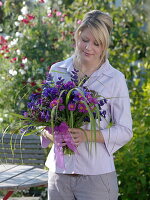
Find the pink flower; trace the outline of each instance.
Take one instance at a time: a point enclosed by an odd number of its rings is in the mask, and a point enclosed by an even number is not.
[[[13,58],[11,59],[15,61],[18,59],[15,57]]]
[[[31,86],[35,86],[37,84],[35,82],[31,82],[30,84]]]
[[[7,56],[3,58],[8,59],[11,58]]]
[[[35,19],[35,16],[31,15],[27,15],[28,20],[32,20]]]
[[[77,24],[81,24],[82,22],[82,20],[78,20],[77,23]]]
[[[5,44],[7,42],[3,36],[0,36],[0,45]]]
[[[41,92],[43,90],[41,88],[37,88],[37,91]]]
[[[39,0],[39,3],[45,3],[45,0]]]
[[[9,47],[7,45],[3,45],[1,49],[0,50],[5,50]]]
[[[3,4],[0,0],[0,8]]]
[[[59,11],[56,11],[56,16],[61,16],[63,14]]]
[[[48,15],[46,16],[51,17],[53,16],[51,12],[49,13],[48,14]]]
[[[64,21],[64,17],[61,17],[60,20],[61,22]]]
[[[29,23],[29,19],[25,19],[21,20],[23,23],[28,24]]]
[[[23,69],[25,65],[22,63],[20,65]]]
[[[13,63],[18,60],[17,59],[16,57],[13,58],[9,61],[12,63]]]

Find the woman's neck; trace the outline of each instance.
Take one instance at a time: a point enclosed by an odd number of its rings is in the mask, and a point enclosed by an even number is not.
[[[93,73],[99,69],[104,62],[98,63],[80,62],[82,61],[80,60],[78,60],[74,59],[74,64],[73,64],[76,69],[79,70],[78,74],[79,78],[84,78],[82,77],[86,76],[90,77]]]
[[[98,65],[96,69],[96,66],[94,69],[93,66],[89,67],[91,66],[87,66],[83,65],[79,67],[74,67],[79,71],[78,74],[79,79],[81,79],[86,76],[90,77],[99,67]]]

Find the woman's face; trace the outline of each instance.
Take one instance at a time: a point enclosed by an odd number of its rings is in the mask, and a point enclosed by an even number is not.
[[[81,61],[84,64],[92,64],[94,66],[95,64],[95,66],[99,64],[100,62],[100,57],[102,53],[103,49],[101,45],[99,45],[98,41],[96,41],[95,37],[93,35],[89,29],[90,28],[85,28],[87,29],[84,29],[81,33],[77,42],[77,47],[80,55]]]

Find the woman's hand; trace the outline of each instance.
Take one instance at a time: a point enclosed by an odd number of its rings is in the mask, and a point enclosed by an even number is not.
[[[97,130],[96,133],[96,138],[95,140],[94,134],[95,133],[93,133],[89,130],[84,130],[80,128],[70,128],[68,129],[71,134],[73,140],[76,146],[79,146],[80,143],[85,142],[97,142],[102,143],[106,142],[104,140],[104,138],[101,132]],[[91,138],[91,133],[94,136],[92,137]]]
[[[47,139],[52,140],[50,141],[54,141],[53,135],[48,132],[48,131],[44,129],[42,132],[42,136],[43,136]]]
[[[79,146],[80,143],[88,141],[86,139],[86,137],[85,132],[87,134],[86,130],[84,133],[84,130],[80,128],[70,128],[68,129],[71,134],[73,140],[76,146]]]
[[[44,129],[42,132],[42,136],[43,136],[48,139],[52,141],[53,143],[54,141],[54,136],[48,132],[48,131]],[[64,146],[66,145],[65,141],[61,138],[63,137],[59,137],[59,139],[57,139],[57,143],[58,147],[59,145]],[[55,142],[56,142],[56,141],[55,140]]]

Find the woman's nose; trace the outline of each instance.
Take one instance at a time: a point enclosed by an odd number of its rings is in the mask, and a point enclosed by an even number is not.
[[[92,49],[91,48],[91,44],[89,43],[91,42],[87,43],[85,48],[88,50]]]

